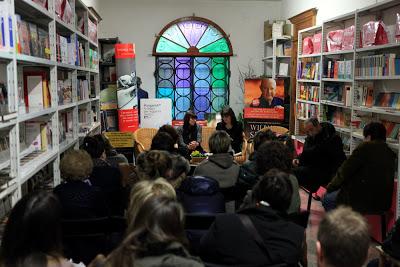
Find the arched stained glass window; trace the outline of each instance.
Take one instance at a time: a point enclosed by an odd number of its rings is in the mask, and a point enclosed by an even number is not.
[[[157,98],[170,98],[173,103],[173,116],[177,121],[182,119],[187,110],[191,109],[197,114],[199,119],[204,119],[205,114],[219,112],[224,105],[228,104],[229,98],[229,78],[230,74],[229,57],[232,56],[232,46],[227,36],[220,27],[207,19],[195,17],[186,17],[174,21],[167,25],[159,34],[153,48],[153,55],[156,56],[156,94]]]

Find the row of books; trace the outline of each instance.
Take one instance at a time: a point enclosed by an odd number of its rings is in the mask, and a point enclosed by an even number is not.
[[[61,143],[68,139],[73,138],[73,115],[72,111],[68,111],[68,112],[61,113],[59,116],[59,131],[60,143]]]
[[[379,121],[385,126],[386,130],[386,136],[387,138],[397,140],[400,132],[400,123],[384,120]],[[356,131],[362,134],[362,129],[369,123],[373,121],[374,120],[370,117],[362,116],[358,116],[352,120],[357,122],[356,124],[358,129],[360,129]]]
[[[57,33],[56,40],[56,46],[57,56],[56,58],[58,62],[61,62],[65,64],[75,65],[77,66],[86,67],[85,54],[84,44],[80,42],[76,39],[74,44],[70,37],[65,37],[58,34]]]
[[[400,58],[396,58],[396,54],[390,53],[392,54],[387,54],[368,56],[363,57],[356,60],[356,64],[355,73],[356,76],[367,76],[380,77],[389,76],[400,75]]]
[[[307,119],[315,117],[318,117],[319,111],[319,109],[317,105],[302,103],[298,102],[300,103],[297,103],[297,118],[303,119]]]
[[[341,79],[352,79],[353,65],[353,60],[347,60],[343,61],[335,60],[328,60],[325,64],[325,68],[324,75],[326,78]]]
[[[328,107],[328,108],[324,110],[324,120],[329,121],[334,125],[339,127],[346,128],[350,128],[351,120],[351,113],[349,112],[345,112],[342,108],[334,107]]]
[[[51,147],[52,141],[51,123],[49,122],[37,121],[27,121],[29,122],[25,122],[25,140],[30,149],[34,151],[46,151]]]
[[[351,86],[349,85],[345,85],[333,83],[328,83],[330,84],[325,85],[323,89],[323,99],[325,100],[342,103],[343,105],[347,106],[351,106]]]
[[[320,74],[319,67],[320,67],[318,62],[306,62],[300,61],[298,62],[297,73],[297,78],[299,79],[316,80],[320,80]]]
[[[373,105],[378,107],[387,108],[400,109],[400,93],[390,92],[382,92],[378,94],[374,101],[374,103]]]
[[[319,101],[319,87],[317,86],[306,85],[302,85],[300,86],[299,99],[300,99],[308,101],[312,101],[317,102]]]
[[[7,1],[0,1],[0,51],[4,51],[9,52],[13,50],[14,48],[14,42],[13,35],[14,37],[13,28],[13,15],[12,8],[9,2]]]
[[[276,56],[291,56],[292,49],[292,45],[290,41],[286,42],[277,44],[276,49]]]
[[[90,69],[98,70],[99,66],[99,62],[98,53],[96,50],[90,49],[89,50],[89,63]]]
[[[77,95],[78,101],[81,100],[88,99],[89,97],[89,88],[88,81],[84,79],[78,79],[77,90]]]
[[[49,38],[49,34],[47,30],[39,27],[36,24],[22,20],[20,15],[16,15],[17,25],[17,53],[38,57],[48,59],[50,59],[51,53]]]
[[[78,116],[79,124],[88,124],[90,122],[89,117],[89,115],[88,110],[83,108],[84,109],[79,109]]]

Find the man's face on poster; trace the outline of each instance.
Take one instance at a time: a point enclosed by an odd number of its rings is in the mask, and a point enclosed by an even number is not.
[[[272,101],[274,97],[276,92],[273,83],[269,80],[271,79],[263,79],[261,83],[260,87],[262,94],[262,95],[266,100],[270,102]]]

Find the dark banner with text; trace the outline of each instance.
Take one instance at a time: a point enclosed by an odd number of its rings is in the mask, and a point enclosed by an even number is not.
[[[135,62],[135,45],[131,43],[126,44],[116,44],[115,47],[116,69],[116,73],[118,80],[117,96],[118,100],[118,113],[119,131],[124,132],[133,132],[137,130],[139,126],[138,109],[137,86],[137,82]]]

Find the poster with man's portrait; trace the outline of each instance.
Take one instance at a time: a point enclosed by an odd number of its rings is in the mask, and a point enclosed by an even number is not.
[[[244,87],[244,102],[245,100],[244,117],[246,119],[255,119],[278,120],[284,120],[284,94],[285,90],[284,85],[284,80],[280,79],[260,78],[258,79],[246,79]]]

